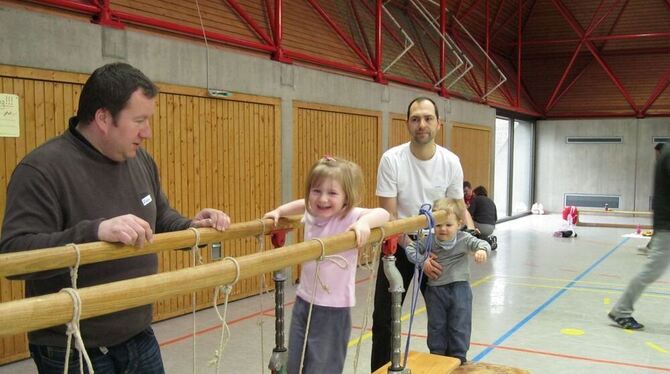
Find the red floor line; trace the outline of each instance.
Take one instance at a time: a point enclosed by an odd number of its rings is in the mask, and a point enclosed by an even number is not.
[[[666,372],[670,372],[670,368],[660,367],[641,364],[631,363],[601,359],[557,353],[521,348],[512,347],[499,345],[495,347],[498,349],[543,355],[562,358],[577,360],[592,362],[621,366],[641,368]],[[471,345],[485,347],[489,347],[489,344],[471,342]],[[424,340],[428,336],[420,334],[412,334],[412,337],[423,338]],[[407,334],[403,333],[402,335],[406,336]]]
[[[192,338],[193,334],[186,334],[160,343],[160,347],[166,346],[185,340]],[[241,317],[235,320],[230,321],[227,323],[229,326],[237,323],[257,316],[261,314],[261,312],[257,312]],[[195,336],[198,336],[220,328],[222,324],[217,324],[197,331]],[[274,307],[266,309],[262,312],[263,316],[274,316]],[[371,277],[367,277],[360,280],[356,281],[356,284],[367,282]],[[285,307],[292,305],[296,302],[293,300],[284,304]]]
[[[275,308],[269,308],[261,312],[257,312],[226,322],[229,326],[260,315],[268,316],[268,313],[273,313]],[[185,340],[192,338],[193,334],[186,334],[160,343],[161,348],[162,347],[176,343]],[[220,328],[221,328],[221,323],[196,331],[196,336],[198,336]],[[285,307],[294,304],[294,301],[292,301],[284,304]]]
[[[504,346],[497,346],[496,349],[514,351],[569,359],[608,364],[622,366],[648,369],[666,372],[670,372],[670,368],[666,368],[647,365],[608,360],[600,359],[564,354],[527,349]],[[162,347],[167,346],[193,337],[191,333],[165,341],[159,345]],[[257,316],[262,312],[257,312],[231,321],[227,325],[232,325]],[[220,323],[203,329],[196,332],[196,336],[201,335],[220,328]],[[471,345],[485,347],[489,347],[489,344],[471,342]],[[426,335],[413,333],[412,337],[427,339]],[[274,312],[274,308],[268,308],[261,313],[265,316],[269,312]],[[285,303],[285,306],[289,306],[295,303],[293,301]],[[356,329],[361,329],[361,326],[351,326]],[[404,332],[402,336],[408,336]]]

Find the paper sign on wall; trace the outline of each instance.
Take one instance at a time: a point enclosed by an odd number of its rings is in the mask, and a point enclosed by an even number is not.
[[[0,137],[20,137],[19,105],[19,96],[12,94],[0,94]]]

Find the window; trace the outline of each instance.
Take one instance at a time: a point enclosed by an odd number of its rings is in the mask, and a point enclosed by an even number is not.
[[[499,219],[522,214],[529,212],[532,204],[533,194],[534,166],[534,121],[516,118],[514,114],[507,116],[500,116],[496,117],[495,138],[495,162],[494,185],[494,201],[497,207]]]

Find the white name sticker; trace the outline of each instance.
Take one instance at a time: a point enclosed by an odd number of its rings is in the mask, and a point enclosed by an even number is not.
[[[147,195],[141,200],[144,206],[146,206],[152,202],[153,201],[151,195]]]

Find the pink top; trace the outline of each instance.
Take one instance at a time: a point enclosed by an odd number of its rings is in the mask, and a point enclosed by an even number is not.
[[[358,258],[358,249],[353,248],[334,255],[343,257],[346,262],[346,266],[342,268],[345,263],[341,258],[334,258],[334,262],[328,259],[320,262],[319,267],[319,278],[316,282],[316,294],[314,294],[317,261],[310,261],[303,263],[301,269],[300,282],[297,289],[297,295],[306,301],[320,306],[337,307],[353,307],[355,303],[355,280]],[[321,238],[345,232],[352,224],[356,222],[363,212],[363,208],[353,208],[350,213],[343,217],[338,216],[324,220],[320,220],[305,212],[304,218],[305,226],[305,242],[314,238]]]

